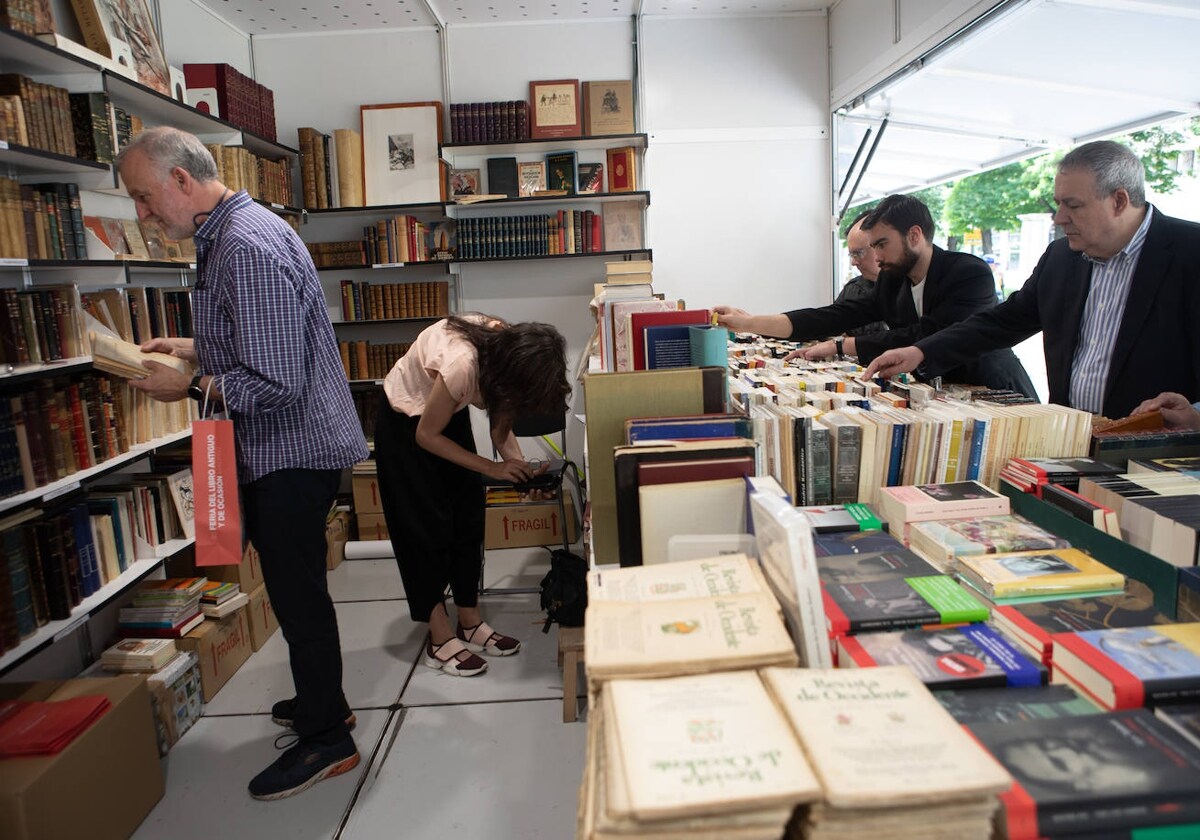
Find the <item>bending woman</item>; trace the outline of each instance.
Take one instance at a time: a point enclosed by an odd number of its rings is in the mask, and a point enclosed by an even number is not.
[[[481,475],[520,483],[534,475],[510,429],[515,417],[565,413],[570,389],[566,379],[565,339],[553,326],[535,323],[508,324],[499,318],[473,313],[442,320],[425,329],[387,375],[374,438],[380,490],[386,521],[413,620],[429,624],[430,638],[423,655],[423,664],[459,677],[485,672],[488,664],[476,654],[503,656],[517,653],[521,642],[495,631],[483,619],[477,604],[484,531],[484,489]],[[492,442],[504,460],[497,461],[477,455],[469,412],[468,405],[488,411]],[[452,626],[443,598],[449,585],[457,611],[457,627]]]

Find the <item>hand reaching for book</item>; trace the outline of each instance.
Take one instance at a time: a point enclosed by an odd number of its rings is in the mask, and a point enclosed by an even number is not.
[[[924,352],[914,346],[909,347],[895,348],[888,350],[876,357],[860,376],[861,380],[868,381],[877,376],[888,378],[895,375],[914,371],[924,360]]]
[[[1153,398],[1143,401],[1138,407],[1133,410],[1132,415],[1139,415],[1157,410],[1161,412],[1165,424],[1170,428],[1178,428],[1194,430],[1200,430],[1200,413],[1186,397],[1181,394],[1170,392],[1164,392]]]
[[[184,360],[192,364],[198,364],[198,358],[194,348],[194,341],[190,338],[154,338],[140,345],[140,349],[144,352],[155,352],[164,353]]]

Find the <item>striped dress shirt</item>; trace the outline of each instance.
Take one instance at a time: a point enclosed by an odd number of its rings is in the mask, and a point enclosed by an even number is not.
[[[1132,280],[1150,224],[1153,209],[1148,203],[1145,218],[1126,247],[1108,260],[1099,260],[1083,255],[1092,265],[1090,285],[1081,323],[1079,341],[1073,358],[1070,388],[1070,403],[1072,407],[1096,413],[1101,412],[1116,337],[1121,323]]]
[[[354,407],[321,288],[311,257],[293,230],[275,214],[252,201],[243,190],[218,205],[194,235],[197,254],[197,280],[193,296],[195,346],[202,372],[219,378],[218,387],[234,424],[240,483],[247,483],[282,469],[340,469],[367,458],[368,451]]]

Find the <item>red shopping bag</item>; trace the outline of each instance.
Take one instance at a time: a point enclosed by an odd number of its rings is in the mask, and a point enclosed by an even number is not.
[[[242,531],[233,422],[226,419],[206,419],[192,421],[192,447],[195,508],[195,550],[197,566],[236,565],[242,561]]]

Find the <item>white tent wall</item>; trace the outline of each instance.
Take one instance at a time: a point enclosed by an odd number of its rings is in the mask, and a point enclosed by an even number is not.
[[[834,109],[841,106],[872,86],[885,79],[930,48],[940,43],[990,9],[1001,4],[995,0],[900,0],[894,2],[879,0],[838,0],[830,10],[830,101]]]

